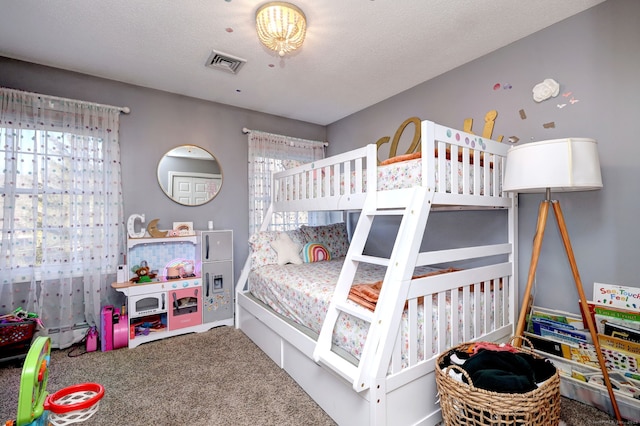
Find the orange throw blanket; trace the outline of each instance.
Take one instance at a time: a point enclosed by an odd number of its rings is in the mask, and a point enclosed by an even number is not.
[[[420,158],[422,157],[422,153],[420,151],[412,153],[399,155],[389,158],[380,162],[380,166],[388,165],[399,162],[407,161]],[[473,149],[469,154],[470,165],[474,165],[474,160]],[[446,148],[446,159],[451,161],[451,152],[450,148]],[[484,165],[484,153],[480,153],[480,166],[483,167]],[[458,152],[458,162],[462,163],[463,157],[462,152]],[[435,151],[435,157],[438,158],[438,149],[436,146]],[[490,168],[493,168],[493,162],[490,163]]]
[[[351,300],[374,312],[382,286],[382,281],[379,281],[371,284],[357,284],[352,286],[348,298]],[[414,279],[437,275],[457,271],[461,269],[451,268],[434,271],[421,275],[417,275],[411,278]],[[421,303],[422,299],[421,297],[418,302]]]

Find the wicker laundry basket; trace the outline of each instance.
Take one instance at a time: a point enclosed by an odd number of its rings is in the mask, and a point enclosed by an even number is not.
[[[560,379],[557,369],[553,375],[535,390],[525,393],[499,393],[475,387],[466,371],[455,365],[444,368],[440,368],[445,357],[454,351],[463,351],[475,343],[464,343],[441,354],[438,358],[436,368],[436,380],[444,424],[448,426],[473,426],[488,425],[501,426],[532,425],[549,426],[558,425],[560,420]],[[462,373],[466,378],[469,384],[460,382],[449,376],[451,368]],[[528,353],[537,358],[544,358],[523,347],[517,350]]]

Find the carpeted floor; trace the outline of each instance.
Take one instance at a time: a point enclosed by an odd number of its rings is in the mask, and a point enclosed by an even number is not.
[[[184,335],[142,345],[134,349],[123,349],[107,352],[95,352],[72,358],[67,356],[68,350],[52,352],[47,390],[51,393],[71,385],[87,382],[98,382],[107,390],[97,413],[83,424],[90,425],[164,426],[189,424],[193,426],[240,425],[331,425],[335,424],[286,373],[279,368],[240,331],[230,327],[220,327],[204,333]],[[15,418],[21,369],[19,363],[0,363],[0,423]],[[592,407],[562,398],[562,418],[568,426],[597,425],[616,425],[615,419]]]

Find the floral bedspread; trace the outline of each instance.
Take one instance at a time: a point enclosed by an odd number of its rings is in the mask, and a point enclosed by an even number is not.
[[[421,185],[422,171],[422,159],[414,159],[377,167],[377,190],[388,190],[405,188],[417,186]],[[458,188],[454,193],[463,193],[463,168],[462,163],[456,162],[458,178]],[[450,179],[451,173],[451,160],[445,162],[447,171],[445,172],[446,180],[446,192],[451,193],[451,183]],[[473,168],[469,167],[469,177],[470,193],[473,193],[473,187],[474,177]],[[434,171],[436,179],[436,191],[440,191],[440,186],[438,168],[438,162],[436,162]],[[482,196],[484,189],[483,181],[481,178],[480,185],[480,191]],[[481,167],[481,173],[483,173],[483,168]]]
[[[377,190],[381,191],[415,187],[421,185],[422,179],[422,159],[414,159],[377,167]],[[323,170],[319,175],[313,174],[310,179],[306,181],[304,188],[304,194],[314,194],[309,198],[324,197],[335,194],[333,189],[335,176],[331,173],[328,187],[325,185],[317,186],[317,180],[324,181],[325,174]],[[356,173],[351,171],[347,184],[344,172],[339,175],[341,193],[356,193]],[[457,188],[453,193],[464,194],[463,179],[464,172],[462,163],[456,162],[453,167],[457,167],[458,182]],[[298,187],[290,182],[286,185],[290,195],[282,194],[282,199],[299,199]],[[445,192],[452,193],[451,183],[451,161],[447,159],[445,177]],[[468,194],[474,194],[474,168],[470,167],[468,173],[469,190]],[[435,168],[435,191],[440,191],[439,166],[436,161]],[[363,170],[361,181],[362,191],[366,191],[366,171]],[[480,178],[480,195],[484,195],[484,180]],[[480,175],[484,175],[484,167],[480,167]],[[493,182],[490,182],[490,189],[493,189]],[[303,194],[302,199],[309,197]],[[349,189],[345,191],[345,184]]]
[[[288,264],[283,266],[275,265],[267,265],[252,270],[249,280],[251,293],[278,313],[318,333],[320,332],[341,268],[344,258],[298,265]],[[334,330],[333,343],[359,359],[363,348],[368,329],[369,323],[346,314],[341,314]],[[377,265],[361,263],[356,274],[356,283],[372,283],[384,279],[385,267]],[[408,342],[408,315],[405,309],[402,322],[404,342]],[[418,335],[422,337],[424,324],[423,310],[418,308]],[[429,326],[437,323],[437,297],[434,296],[432,320]],[[451,333],[450,309],[447,309],[447,346],[450,346],[449,337]],[[418,359],[424,359],[424,347],[419,337]],[[415,274],[436,270],[434,268],[422,267],[416,269]],[[432,344],[432,352],[437,348],[437,330],[434,326],[434,340]],[[402,351],[403,365],[405,364],[406,343]],[[493,309],[489,309],[491,316],[490,321],[493,322]],[[457,306],[461,315],[462,306]]]

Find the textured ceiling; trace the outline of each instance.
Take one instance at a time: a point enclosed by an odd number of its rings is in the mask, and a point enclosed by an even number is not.
[[[259,43],[255,33],[254,12],[264,1],[218,0],[78,0],[56,1],[26,0],[17,1],[3,0],[0,6],[0,55],[87,74],[323,125],[331,123],[602,2],[595,0],[293,0],[305,12],[308,22],[307,37],[301,49],[282,59]],[[248,60],[237,75],[208,68],[204,65],[213,49]]]

